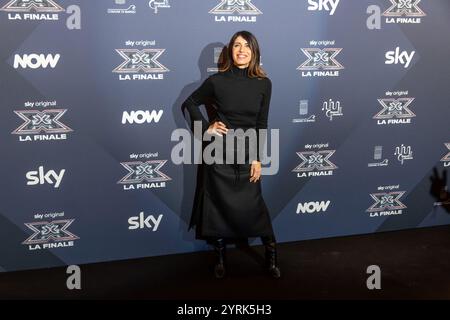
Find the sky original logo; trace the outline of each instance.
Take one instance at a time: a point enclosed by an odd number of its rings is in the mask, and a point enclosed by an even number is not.
[[[299,165],[292,170],[292,171],[297,173],[298,178],[310,177],[323,176],[329,176],[333,175],[333,171],[338,168],[330,159],[336,150],[319,150],[317,151],[302,151],[296,153],[302,161]],[[328,147],[328,142],[327,144],[311,145],[306,145],[305,148],[308,149],[316,148]]]
[[[61,117],[66,113],[67,109],[48,109],[43,111],[35,110],[18,110],[14,111],[24,122],[11,133],[17,135],[18,135],[20,142],[40,141],[63,140],[67,140],[67,133],[72,132],[73,130],[61,122]]]
[[[382,110],[377,113],[373,118],[377,120],[377,125],[392,124],[407,124],[411,123],[411,118],[417,116],[409,109],[409,105],[414,101],[414,98],[400,98],[398,99],[391,98],[387,99],[378,99],[378,101],[382,107]]]
[[[49,222],[45,221],[40,222],[24,223],[34,233],[21,244],[28,245],[28,250],[54,249],[52,248],[70,247],[74,247],[74,241],[80,238],[66,229],[73,223],[75,219],[69,219],[65,220],[59,220]]]
[[[337,59],[338,54],[342,51],[342,48],[319,48],[311,47],[309,48],[302,48],[301,50],[307,59],[296,69],[301,71],[301,77],[339,77],[339,70],[345,69],[342,65]],[[310,46],[327,45],[334,45],[336,41],[315,41],[314,40],[310,41]]]
[[[221,0],[219,4],[208,12],[214,15],[215,22],[248,22],[252,23],[256,21],[258,15],[263,13],[249,0]]]
[[[162,188],[166,187],[166,182],[172,179],[161,171],[161,169],[168,160],[149,160],[144,162],[140,161],[122,162],[121,164],[129,173],[116,183],[123,185],[123,190],[149,189],[154,188]]]
[[[404,209],[408,208],[399,200],[405,193],[405,191],[393,191],[391,192],[381,192],[370,194],[371,197],[375,202],[365,211],[368,212],[370,217],[377,217],[395,215],[401,215]],[[398,186],[387,186],[394,189],[398,188]]]
[[[340,0],[308,0],[308,10],[311,11],[325,11],[329,12],[329,15],[333,15],[338,5]]]
[[[157,60],[164,53],[165,49],[158,49],[154,48],[150,49],[129,49],[116,49],[116,52],[123,58],[123,62],[115,68],[112,72],[118,74],[120,80],[164,80],[164,73],[170,70]],[[127,41],[126,45],[130,46],[149,45],[155,45],[155,41]]]
[[[408,91],[397,91],[395,92],[386,92],[387,98],[383,98],[377,99],[379,104],[383,108],[378,113],[373,116],[373,119],[377,120],[377,125],[392,125],[411,124],[412,118],[416,116],[410,109],[413,101],[416,98],[406,97],[405,96],[409,95]]]

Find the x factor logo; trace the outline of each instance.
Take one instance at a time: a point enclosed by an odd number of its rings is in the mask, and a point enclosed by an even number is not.
[[[33,10],[36,12],[60,12],[65,10],[54,1],[50,0],[11,0],[5,5],[0,9],[1,11],[18,12],[29,12]]]
[[[168,161],[166,160],[151,160],[144,162],[139,161],[129,162],[124,162],[120,164],[130,172],[118,182],[122,184],[139,183],[146,181],[150,182],[167,181],[172,179],[160,171],[161,167]]]
[[[60,119],[68,109],[50,109],[48,110],[39,111],[37,110],[24,110],[14,111],[18,116],[24,120],[24,123],[12,132],[12,134],[38,134],[42,132],[49,133],[65,133],[73,131],[73,130],[61,122]]]
[[[450,161],[450,152],[444,156],[441,160],[442,161],[446,161],[444,162]],[[445,147],[446,146],[449,151],[450,149],[450,143],[445,143]]]
[[[406,16],[411,17],[421,17],[427,15],[418,7],[418,3],[422,0],[390,0],[392,5],[383,13],[383,16],[394,17]]]
[[[141,71],[146,73],[165,72],[170,70],[159,62],[157,60],[166,49],[145,49],[141,50],[135,49],[116,49],[120,56],[124,58],[124,62],[114,69],[113,72],[120,73],[137,73]]]
[[[68,220],[61,220],[49,222],[43,222],[25,223],[26,226],[34,232],[30,237],[23,242],[23,244],[37,244],[46,243],[50,241],[54,241],[56,242],[63,241],[67,241],[79,239],[80,238],[67,230],[68,227],[73,223],[74,219],[70,219]]]
[[[390,98],[385,99],[378,99],[378,101],[381,105],[384,108],[372,118],[376,119],[399,118],[408,118],[416,116],[408,107],[412,102],[415,98],[400,98],[396,99]]]
[[[208,12],[214,14],[231,14],[235,13],[242,14],[250,14],[255,15],[263,13],[251,3],[251,0],[222,0],[219,4]]]
[[[344,68],[335,58],[340,52],[343,48],[326,48],[322,49],[318,48],[301,48],[302,52],[309,58],[296,69],[301,70],[317,70],[321,69],[326,70],[339,70]]]
[[[407,207],[399,199],[404,195],[405,191],[394,191],[396,192],[382,193],[375,193],[369,195],[376,201],[371,207],[366,210],[368,212],[375,212],[387,210],[394,210],[403,209]]]
[[[294,169],[291,171],[298,172],[302,172],[313,171],[314,169],[321,170],[332,170],[337,169],[337,166],[328,159],[334,154],[335,150],[322,150],[320,151],[311,151],[297,152],[297,155],[302,159],[302,163],[300,164]]]

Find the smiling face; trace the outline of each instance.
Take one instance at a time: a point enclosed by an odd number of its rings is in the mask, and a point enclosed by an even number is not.
[[[232,53],[234,64],[239,67],[242,68],[248,67],[250,62],[252,58],[252,52],[249,44],[243,37],[239,36],[235,40],[232,47]]]

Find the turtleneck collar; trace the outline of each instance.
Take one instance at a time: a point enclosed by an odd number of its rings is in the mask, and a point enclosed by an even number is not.
[[[234,64],[233,63],[231,69],[230,69],[232,74],[238,77],[248,77],[248,67],[242,69],[238,67]]]

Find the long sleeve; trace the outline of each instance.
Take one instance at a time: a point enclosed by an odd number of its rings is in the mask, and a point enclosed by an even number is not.
[[[183,109],[186,108],[190,114],[192,129],[194,128],[194,121],[202,121],[202,134],[207,130],[209,126],[209,122],[205,118],[201,112],[199,106],[206,103],[210,99],[214,96],[214,89],[212,81],[211,76],[203,82],[201,86],[197,89],[184,101],[183,105]]]
[[[260,136],[260,129],[267,129],[268,125],[268,118],[270,102],[271,101],[272,85],[271,80],[267,77],[267,85],[263,95],[260,112],[259,111],[256,124],[257,144],[257,160],[261,162],[261,156],[264,151],[265,144],[267,140],[267,131],[263,134],[261,131],[261,139]]]

